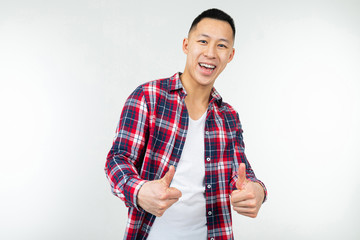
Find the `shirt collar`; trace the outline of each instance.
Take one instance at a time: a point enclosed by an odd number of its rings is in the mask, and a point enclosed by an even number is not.
[[[181,72],[176,72],[171,78],[170,76],[169,87],[169,92],[179,90],[183,90],[186,95],[186,91],[181,82],[180,78]],[[215,88],[213,87],[210,94],[210,98],[209,103],[215,101],[218,105],[220,107],[222,102],[222,98]]]
[[[182,89],[185,91],[185,89],[184,89],[180,79],[181,72],[179,72],[175,73],[171,78],[170,76],[169,87],[169,92]]]
[[[211,92],[210,94],[211,98],[210,96],[210,101],[208,102],[212,103],[210,102],[215,101],[218,105],[218,107],[220,107],[222,103],[222,98],[215,88],[213,87]]]

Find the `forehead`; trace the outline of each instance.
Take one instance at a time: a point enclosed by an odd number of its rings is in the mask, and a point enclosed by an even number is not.
[[[204,18],[193,28],[189,34],[189,37],[193,36],[194,37],[204,35],[206,35],[212,38],[217,39],[226,39],[229,41],[233,41],[233,31],[229,23],[225,21],[209,18]]]

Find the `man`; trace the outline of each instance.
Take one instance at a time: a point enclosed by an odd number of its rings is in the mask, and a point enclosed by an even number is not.
[[[263,183],[257,179],[244,153],[244,146],[240,121],[237,112],[228,104],[224,102],[213,86],[216,79],[234,57],[235,26],[231,17],[219,9],[210,9],[201,14],[194,20],[187,37],[183,41],[183,50],[187,57],[184,73],[178,73],[169,78],[152,81],[139,86],[128,98],[123,109],[112,147],[108,155],[105,169],[114,194],[124,201],[129,210],[125,239],[233,239],[231,205],[237,213],[255,218],[266,196],[266,189]]]

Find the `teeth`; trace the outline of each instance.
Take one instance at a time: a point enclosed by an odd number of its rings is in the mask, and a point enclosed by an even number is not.
[[[200,66],[213,69],[216,67],[213,65],[209,65],[204,63],[200,63]]]

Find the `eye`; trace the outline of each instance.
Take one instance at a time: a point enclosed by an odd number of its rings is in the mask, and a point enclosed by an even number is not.
[[[227,48],[227,46],[223,44],[222,44],[217,45],[221,48]]]
[[[202,44],[206,44],[208,42],[205,40],[199,40],[198,42]]]

